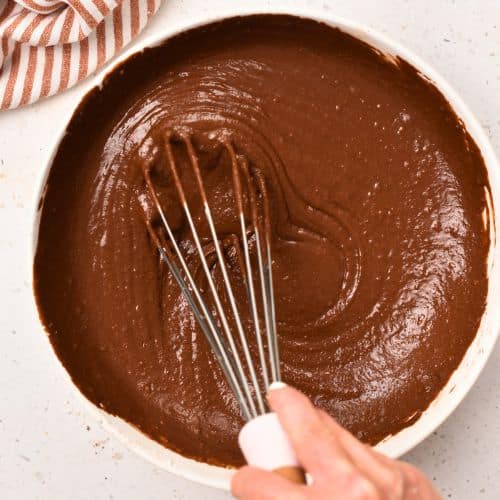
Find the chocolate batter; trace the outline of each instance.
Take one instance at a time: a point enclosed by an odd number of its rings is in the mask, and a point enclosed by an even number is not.
[[[227,465],[242,463],[235,439],[242,422],[236,402],[180,291],[160,259],[144,222],[144,206],[150,222],[156,217],[148,204],[142,169],[151,167],[166,210],[190,263],[195,266],[192,239],[166,168],[164,135],[172,130],[189,134],[200,157],[203,175],[220,235],[239,234],[227,156],[218,145],[225,139],[264,176],[271,201],[275,290],[283,379],[304,392],[363,441],[373,443],[413,422],[437,395],[459,363],[475,335],[485,306],[489,238],[485,194],[489,184],[481,154],[442,95],[405,62],[386,60],[367,45],[339,31],[314,22],[286,16],[259,16],[233,19],[187,33],[127,61],[85,99],[73,117],[53,164],[43,205],[35,269],[35,287],[40,313],[55,350],[76,384],[91,401],[125,419],[165,446],[202,461]],[[203,215],[186,168],[181,167],[196,218],[203,230]],[[182,144],[174,145],[182,167],[185,155]],[[213,276],[221,282],[216,265]]]

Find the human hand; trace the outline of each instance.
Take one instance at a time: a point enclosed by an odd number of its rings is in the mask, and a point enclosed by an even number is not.
[[[288,481],[275,473],[248,466],[241,468],[233,478],[231,488],[234,495],[241,500],[312,500],[440,500],[440,496],[434,489],[431,483],[419,470],[407,463],[390,459],[377,452],[369,446],[362,443],[333,420],[327,413],[314,407],[307,397],[295,389],[286,386],[268,392],[268,399],[272,410],[276,412],[283,428],[288,435],[299,461],[313,480],[311,485],[298,485]]]

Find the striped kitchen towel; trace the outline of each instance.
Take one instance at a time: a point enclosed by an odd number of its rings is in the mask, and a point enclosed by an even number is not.
[[[66,89],[77,83],[102,65],[139,33],[158,8],[162,0],[0,0],[0,109],[8,109],[28,104]]]

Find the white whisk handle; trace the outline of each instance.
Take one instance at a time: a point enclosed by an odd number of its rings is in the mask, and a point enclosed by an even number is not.
[[[289,440],[280,423],[276,413],[269,413],[259,416],[249,421],[244,425],[239,434],[239,445],[248,464],[266,470],[273,471],[287,467],[300,467],[300,466]]]

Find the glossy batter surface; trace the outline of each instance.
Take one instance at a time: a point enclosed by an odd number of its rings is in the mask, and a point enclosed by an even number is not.
[[[289,17],[263,16],[232,20],[193,31],[130,60],[84,100],[71,123],[53,164],[43,205],[35,269],[35,286],[40,313],[56,352],[82,392],[96,404],[129,421],[166,446],[203,461],[228,465],[242,463],[235,439],[242,422],[239,409],[181,293],[159,257],[144,220],[155,223],[141,171],[145,165],[152,169],[164,207],[191,264],[196,267],[192,239],[165,165],[165,132],[173,130],[189,134],[200,157],[203,175],[218,231],[223,237],[238,231],[228,158],[218,143],[226,139],[265,179],[273,213],[271,230],[279,338],[284,381],[296,386],[365,442],[373,443],[411,423],[428,406],[456,368],[478,329],[487,291],[486,261],[489,244],[485,196],[489,180],[480,154],[443,97],[405,62],[389,62],[359,41],[326,26]],[[182,143],[175,149],[197,223],[206,235],[201,208],[187,169]],[[213,266],[214,278],[220,284],[220,271]],[[236,289],[243,302],[242,287]]]

